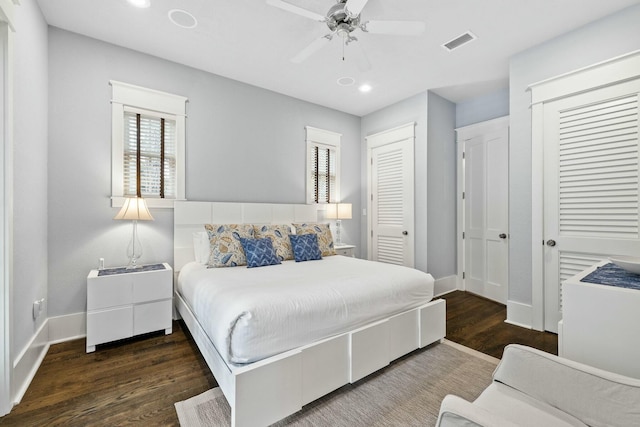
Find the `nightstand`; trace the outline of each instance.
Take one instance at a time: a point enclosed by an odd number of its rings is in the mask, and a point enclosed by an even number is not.
[[[141,266],[135,269],[117,268],[98,270],[92,270],[87,277],[87,324],[86,353],[93,352],[96,345],[163,329],[166,335],[172,333],[172,318],[173,270],[167,263]]]
[[[336,254],[351,257],[355,257],[355,251],[356,245],[342,244],[340,245],[336,245],[335,248]]]

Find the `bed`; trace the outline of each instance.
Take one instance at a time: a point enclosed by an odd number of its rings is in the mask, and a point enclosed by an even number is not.
[[[356,382],[403,355],[442,339],[445,334],[445,300],[433,300],[433,280],[431,276],[411,269],[340,256],[326,257],[318,261],[301,262],[285,261],[280,265],[257,268],[236,267],[208,269],[194,262],[193,233],[202,230],[203,224],[245,223],[250,224],[286,224],[318,221],[318,209],[313,205],[194,202],[176,202],[174,214],[174,260],[176,275],[175,301],[177,310],[187,326],[231,407],[233,426],[258,426],[271,424],[297,411],[310,402],[348,383]],[[288,307],[304,308],[305,317],[293,319]],[[406,275],[402,285],[387,286],[389,282]],[[207,291],[212,281],[223,284],[217,290]],[[242,329],[238,326],[253,323],[253,327]],[[240,299],[250,307],[239,306]],[[252,296],[248,301],[243,295]]]

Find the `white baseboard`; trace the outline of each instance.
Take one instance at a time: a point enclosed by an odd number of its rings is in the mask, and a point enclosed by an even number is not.
[[[532,306],[528,304],[524,304],[519,302],[508,300],[507,303],[507,318],[504,322],[511,324],[529,329],[532,329]]]
[[[21,400],[32,381],[46,354],[49,348],[48,335],[48,330],[49,324],[47,318],[30,341],[16,358],[13,367],[13,376],[12,401],[14,405],[18,404]]]
[[[440,296],[447,293],[457,290],[457,275],[452,275],[446,277],[440,278],[435,280],[434,287],[434,296]]]
[[[86,336],[86,312],[82,312],[73,314],[54,317],[49,318],[49,343],[54,344],[81,338]]]
[[[13,367],[13,380],[12,401],[14,405],[19,404],[45,357],[51,344],[54,344],[80,338],[86,336],[86,313],[82,312],[74,314],[54,317],[46,319],[28,344],[16,358]]]

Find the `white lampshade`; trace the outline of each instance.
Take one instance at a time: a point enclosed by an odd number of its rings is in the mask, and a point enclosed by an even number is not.
[[[121,209],[118,213],[114,218],[116,220],[154,220],[147,207],[146,203],[144,199],[140,197],[134,197],[130,198],[126,198],[124,203]]]
[[[338,203],[337,206],[337,214],[336,218],[339,219],[352,219],[352,204],[348,203]]]
[[[326,205],[325,210],[325,218],[328,219],[337,219],[337,204],[331,203]]]
[[[326,206],[325,213],[325,219],[352,219],[352,204],[348,203],[331,203]]]

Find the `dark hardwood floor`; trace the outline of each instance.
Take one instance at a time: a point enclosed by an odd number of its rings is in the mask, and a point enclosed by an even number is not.
[[[443,296],[447,304],[447,323],[446,327],[447,339],[474,349],[497,358],[501,358],[505,345],[512,343],[522,344],[558,355],[558,338],[556,334],[536,331],[505,323],[506,315],[506,307],[501,304],[482,298],[470,293],[460,291],[456,291]]]
[[[173,334],[167,335],[161,332],[98,347],[96,352],[86,354],[84,339],[52,345],[40,368],[20,404],[13,408],[11,413],[0,419],[0,426],[117,426],[123,425],[178,426],[174,403],[199,394],[218,385],[215,381],[183,323],[173,321]]]
[[[175,321],[172,335],[160,333],[100,346],[95,353],[85,354],[85,339],[52,345],[25,396],[9,415],[0,418],[0,426],[115,426],[124,425],[177,426],[178,422],[173,403],[189,398],[217,385],[183,323]],[[447,301],[447,339],[500,358],[505,345],[512,342],[524,344],[557,354],[557,335],[537,332],[504,323],[506,309],[503,305],[463,292],[453,292],[442,297]]]

